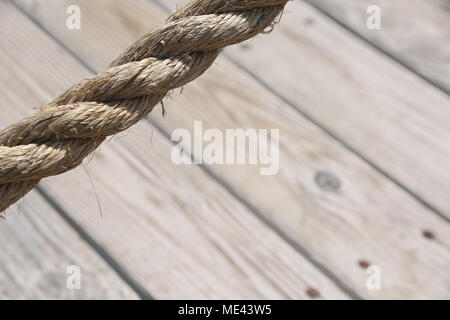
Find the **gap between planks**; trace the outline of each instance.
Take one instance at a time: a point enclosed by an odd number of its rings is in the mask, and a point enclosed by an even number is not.
[[[26,198],[21,200],[17,206],[17,211],[8,216],[6,221],[0,221],[0,299],[138,299],[133,291],[102,258],[82,239],[76,233],[36,190],[32,190]],[[75,274],[67,272],[71,266],[78,266],[80,273],[80,288],[72,290],[68,287],[70,276]]]
[[[408,61],[408,57],[407,54],[403,55],[392,48],[390,48],[384,44],[382,40],[375,39],[373,40],[366,36],[356,27],[352,25],[336,12],[334,15],[332,9],[333,3],[327,3],[322,0],[295,0],[305,2],[332,20],[342,28],[346,30],[350,33],[389,58],[407,70],[444,93],[450,96],[450,82],[430,74],[426,71],[421,71],[414,61]],[[380,0],[376,1],[364,0],[366,6],[371,5],[379,5]],[[343,3],[345,10],[354,10],[349,6],[345,7]],[[417,15],[410,18],[419,18]],[[409,32],[415,32],[413,30]],[[449,15],[448,14],[450,20],[450,13]],[[438,40],[445,41],[441,39]]]
[[[35,188],[36,190],[47,202],[65,221],[96,253],[103,259],[105,263],[109,265],[116,273],[138,296],[141,300],[153,300],[154,298],[119,262],[87,232],[80,224],[76,222],[58,202],[58,201],[51,196],[39,183]]]

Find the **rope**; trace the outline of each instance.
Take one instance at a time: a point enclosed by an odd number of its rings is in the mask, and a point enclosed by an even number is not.
[[[276,19],[281,13],[288,0],[194,0],[170,15],[165,25],[146,35],[128,48],[113,62],[107,70],[91,78],[86,79],[73,86],[53,101],[44,106],[36,113],[0,131],[0,213],[26,194],[43,178],[64,173],[76,167],[109,136],[124,131],[145,117],[169,92],[194,80],[209,68],[223,48],[250,39],[273,25]]]

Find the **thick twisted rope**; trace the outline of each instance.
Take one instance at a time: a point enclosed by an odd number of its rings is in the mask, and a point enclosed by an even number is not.
[[[63,173],[76,167],[108,137],[127,129],[147,115],[165,96],[169,91],[184,85],[200,76],[204,71],[208,69],[224,47],[242,42],[255,36],[270,27],[281,13],[288,0],[194,0],[186,6],[175,11],[168,19],[164,26],[146,35],[127,49],[114,61],[107,70],[91,78],[86,79],[73,86],[52,102],[42,107],[40,111],[0,131],[0,213],[28,193],[42,178]]]

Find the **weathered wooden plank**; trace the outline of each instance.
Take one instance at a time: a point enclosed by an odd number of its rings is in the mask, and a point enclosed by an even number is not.
[[[8,210],[8,214],[5,220],[0,221],[0,299],[134,299],[138,298],[134,292],[102,259],[46,202],[36,191],[32,191],[29,196],[14,207]],[[76,281],[72,282],[71,277],[78,271],[70,268],[79,268],[80,274],[80,286],[77,290]],[[2,106],[2,113],[6,111]]]
[[[317,6],[354,31],[420,74],[436,83],[449,93],[450,90],[450,2],[446,0],[431,0],[427,1],[419,0],[363,0],[359,1],[347,0],[306,0]],[[366,22],[372,11],[367,12],[368,6],[377,5],[381,10],[381,30],[368,29]]]
[[[287,233],[289,237],[302,244],[313,258],[324,264],[363,296],[377,298],[404,297],[413,298],[448,297],[449,275],[444,271],[449,261],[448,243],[450,234],[448,226],[401,190],[291,109],[282,101],[266,91],[250,77],[223,58],[206,75],[185,89],[180,97],[165,103],[169,113],[167,121],[161,120],[158,114],[151,115],[158,123],[169,131],[179,127],[192,128],[194,120],[202,120],[205,128],[281,128],[280,173],[271,177],[260,177],[258,168],[241,166],[213,166],[213,171],[233,187],[238,195],[246,199]],[[162,22],[166,14],[150,1],[77,1],[82,8],[83,29],[75,32],[65,29],[65,16],[56,13],[64,11],[69,1],[18,2],[50,32],[98,71],[140,35]],[[290,41],[275,40],[278,32],[285,33],[283,25],[269,38],[257,40],[260,48],[250,51],[252,57],[261,63],[254,70],[262,69],[264,56],[273,51],[273,47],[291,49]],[[383,290],[367,291],[365,271],[358,264],[364,260],[380,265],[383,271]],[[422,236],[423,230],[432,230],[439,240],[431,241]],[[291,18],[298,15],[298,9],[290,4]],[[298,58],[290,55],[283,59],[293,62]],[[274,78],[280,79],[280,72],[272,70]],[[288,75],[299,68],[290,66],[291,71],[283,70]],[[308,89],[309,85],[300,79],[296,80]],[[142,155],[136,151],[135,155],[143,159]],[[308,101],[312,98],[306,95],[304,100]],[[283,83],[289,90],[293,87]]]
[[[82,167],[68,174],[45,180],[42,185],[79,224],[101,245],[145,288],[157,298],[274,298],[311,298],[307,291],[312,287],[320,292],[320,297],[343,299],[348,298],[337,286],[237,201],[197,166],[178,167],[170,161],[171,143],[144,122],[123,136],[103,145],[86,167],[95,189],[90,184],[88,176]],[[87,70],[8,3],[2,2],[0,6],[2,14],[0,37],[2,44],[0,51],[1,80],[0,93],[7,99],[3,107],[5,116],[0,119],[0,125],[4,126],[30,112],[32,107],[88,74]],[[103,215],[99,212],[99,202]]]

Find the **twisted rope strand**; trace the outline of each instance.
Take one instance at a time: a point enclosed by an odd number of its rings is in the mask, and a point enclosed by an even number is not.
[[[194,0],[170,15],[165,25],[147,34],[127,49],[103,72],[74,85],[53,101],[42,107],[40,111],[0,131],[0,212],[5,210],[31,190],[42,178],[63,173],[76,167],[104,141],[106,137],[124,131],[142,119],[172,90],[182,86],[196,79],[210,67],[224,47],[250,39],[274,24],[275,19],[279,16],[288,0]]]

